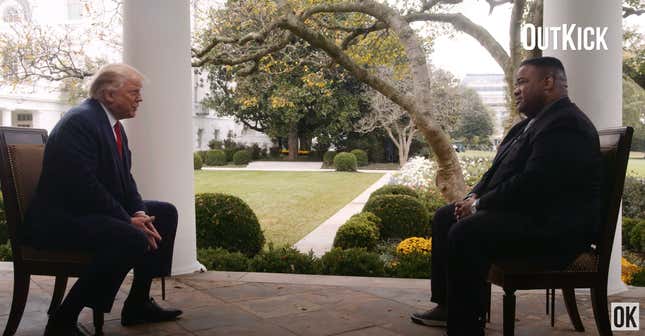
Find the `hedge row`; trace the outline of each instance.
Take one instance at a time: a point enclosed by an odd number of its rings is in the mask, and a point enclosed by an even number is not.
[[[305,274],[343,275],[352,276],[383,276],[428,278],[430,274],[430,257],[426,255],[412,255],[403,256],[395,262],[384,261],[378,253],[369,251],[363,248],[352,248],[348,249],[334,248],[318,259],[311,253],[305,254],[291,247],[284,247],[274,248],[270,243],[268,249],[261,251],[256,256],[250,257],[238,252],[230,252],[222,248],[198,249],[198,260],[210,270],[223,271],[258,272]]]

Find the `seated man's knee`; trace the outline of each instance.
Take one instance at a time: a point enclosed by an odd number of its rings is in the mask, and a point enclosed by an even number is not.
[[[178,211],[176,207],[171,203],[167,202],[153,201],[146,201],[146,205],[149,210],[149,215],[157,216],[158,217],[163,217],[167,221],[176,225],[178,218]]]
[[[122,240],[118,243],[118,248],[123,250],[127,256],[128,255],[132,256],[143,255],[148,249],[149,242],[147,236],[144,232],[140,230],[135,228],[134,230],[130,230],[121,237]]]
[[[447,228],[450,227],[455,220],[454,213],[454,204],[449,204],[438,209],[435,213],[432,220],[432,232],[435,233],[443,232],[447,231]]]

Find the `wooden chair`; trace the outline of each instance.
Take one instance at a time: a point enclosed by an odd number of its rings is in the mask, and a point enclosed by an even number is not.
[[[56,277],[54,290],[48,313],[50,318],[62,301],[66,288],[68,277],[78,277],[91,259],[91,255],[76,252],[70,253],[35,249],[23,243],[17,233],[23,221],[23,217],[35,190],[41,173],[44,147],[47,137],[46,130],[24,128],[0,127],[0,177],[9,235],[13,256],[13,270],[14,274],[13,293],[10,314],[3,335],[10,336],[15,334],[23,314],[28,296],[30,279],[30,275],[47,275]],[[102,335],[104,317],[102,312],[94,311],[93,317],[96,335]]]
[[[633,130],[630,126],[599,131],[601,149],[604,167],[603,174],[601,221],[599,233],[592,250],[581,254],[568,266],[563,270],[553,270],[519,260],[505,260],[494,263],[489,272],[488,281],[504,288],[503,307],[503,334],[507,336],[514,335],[515,311],[515,291],[529,289],[547,289],[547,298],[551,295],[551,322],[553,326],[554,307],[553,300],[554,288],[560,288],[569,317],[576,331],[584,331],[577,307],[574,288],[590,288],[593,310],[597,329],[600,335],[611,335],[607,302],[607,286],[609,266],[615,231],[619,213]],[[490,283],[488,289],[488,312],[490,312]],[[547,300],[547,314],[550,308]]]

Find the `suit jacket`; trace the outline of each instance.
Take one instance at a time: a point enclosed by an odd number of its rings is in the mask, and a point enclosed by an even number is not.
[[[68,111],[52,130],[45,147],[42,171],[38,186],[25,218],[26,238],[34,237],[36,243],[46,240],[48,236],[54,234],[64,226],[76,224],[81,217],[88,215],[104,215],[130,222],[130,216],[137,211],[146,209],[130,171],[131,167],[131,153],[128,147],[127,135],[122,130],[123,154],[122,160],[118,155],[114,133],[105,112],[98,101],[94,99],[87,99],[78,106]]]
[[[557,234],[571,234],[584,244],[592,240],[598,230],[602,165],[597,131],[591,122],[578,107],[566,97],[561,99],[535,116],[532,125],[524,132],[526,126],[530,120],[524,120],[513,127],[501,144],[492,165],[472,191],[480,196],[478,209],[488,209],[523,213],[535,219],[535,230],[546,235]]]

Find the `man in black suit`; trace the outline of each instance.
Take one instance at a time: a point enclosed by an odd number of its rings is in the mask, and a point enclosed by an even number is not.
[[[66,113],[52,131],[46,144],[41,178],[36,193],[26,216],[26,237],[35,247],[66,250],[81,250],[93,252],[94,257],[92,262],[74,285],[47,326],[45,335],[80,335],[76,320],[83,307],[90,307],[99,311],[110,312],[117,291],[127,273],[134,268],[134,277],[131,289],[123,307],[121,321],[123,325],[162,321],[174,319],[182,313],[178,310],[160,308],[149,295],[152,278],[170,275],[174,242],[177,225],[177,210],[172,204],[154,201],[142,201],[131,173],[131,153],[120,120],[135,117],[137,109],[142,100],[141,92],[143,77],[136,69],[124,64],[113,64],[102,67],[95,76],[90,88],[91,97]]]
[[[431,300],[438,305],[432,310],[412,314],[411,319],[417,323],[430,326],[448,326],[448,335],[484,335],[481,319],[486,275],[492,262],[499,258],[511,256],[540,259],[556,266],[562,266],[571,261],[579,252],[588,249],[599,222],[601,163],[598,134],[592,123],[567,96],[567,80],[563,64],[553,56],[524,60],[517,71],[514,94],[516,98],[518,111],[528,117],[512,128],[502,142],[491,167],[464,200],[445,206],[436,212],[433,223],[433,238]]]

